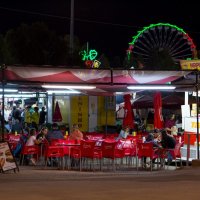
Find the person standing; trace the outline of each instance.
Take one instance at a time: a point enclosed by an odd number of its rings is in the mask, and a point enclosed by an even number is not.
[[[175,122],[175,116],[176,115],[172,114],[168,117],[170,118],[166,120],[165,123],[165,128],[167,131],[167,133],[171,135],[174,130]]]
[[[39,108],[36,106],[35,108],[34,106],[34,111],[32,115],[31,114],[31,119],[32,127],[36,129],[37,130],[38,130],[39,120],[39,111],[38,113]]]
[[[31,113],[32,115],[31,110],[31,106],[30,105],[26,107],[24,113],[24,123],[26,123],[29,128],[31,124]]]
[[[45,108],[43,105],[41,112],[40,110],[39,120],[39,124],[41,127],[44,123],[45,125],[46,120],[46,116],[47,112],[46,113]]]

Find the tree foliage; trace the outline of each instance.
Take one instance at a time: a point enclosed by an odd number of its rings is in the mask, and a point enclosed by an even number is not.
[[[80,48],[78,38],[75,37],[74,42],[75,49],[73,55],[69,53],[69,36],[59,36],[53,31],[49,30],[47,26],[43,23],[37,23],[30,25],[23,24],[16,29],[12,29],[8,31],[3,40],[0,36],[0,41],[1,49],[3,46],[3,54],[0,49],[0,55],[2,59],[1,62],[5,62],[7,64],[24,64],[45,65],[66,65],[73,64],[77,64],[80,62],[78,57],[74,56]]]

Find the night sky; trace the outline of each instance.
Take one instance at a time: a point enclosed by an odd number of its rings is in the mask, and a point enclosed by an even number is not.
[[[128,44],[132,40],[132,36],[136,34],[138,30],[153,23],[158,23],[160,22],[174,24],[184,29],[190,36],[192,38],[198,49],[200,49],[200,26],[199,9],[197,5],[191,0],[186,3],[182,1],[171,0],[147,1],[137,0],[139,1],[131,0],[75,0],[75,30],[74,28],[75,35],[79,37],[82,43],[89,42],[89,46],[108,56],[120,56],[125,55]],[[8,30],[11,28],[15,28],[22,23],[30,24],[37,21],[43,21],[48,24],[49,28],[55,31],[59,34],[69,34],[70,26],[70,0],[0,0],[0,33],[4,34]]]

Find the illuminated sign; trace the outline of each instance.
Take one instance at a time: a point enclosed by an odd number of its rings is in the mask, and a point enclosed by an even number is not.
[[[200,60],[180,60],[181,69],[184,70],[200,70]]]

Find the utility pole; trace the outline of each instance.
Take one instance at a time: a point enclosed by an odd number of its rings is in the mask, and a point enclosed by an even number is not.
[[[4,91],[5,87],[5,76],[4,72],[6,67],[5,67],[4,63],[2,66],[0,66],[2,77],[2,116],[1,116],[2,118],[0,120],[1,120],[1,124],[2,134],[1,132],[2,136],[2,142],[4,142],[4,137],[5,127],[4,114],[4,110],[5,104],[4,106],[5,101],[4,103],[5,99],[4,100],[5,96],[5,89]]]
[[[199,98],[198,94],[199,90],[199,72],[197,69],[196,74],[196,101],[197,107],[196,105],[197,109],[196,107],[197,121],[197,139],[196,137],[197,145],[197,157],[198,161],[200,157],[199,156]]]
[[[70,17],[70,55],[73,55],[74,49],[74,0],[71,0],[71,4]]]

